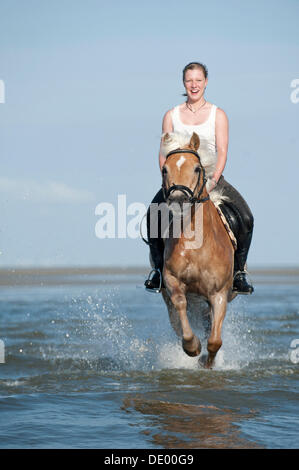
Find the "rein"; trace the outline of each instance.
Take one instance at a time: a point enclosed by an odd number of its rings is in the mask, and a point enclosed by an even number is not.
[[[199,172],[198,179],[193,191],[188,187],[183,185],[179,185],[173,184],[167,191],[163,181],[162,186],[165,201],[172,192],[178,190],[183,192],[187,196],[189,196],[188,201],[189,203],[193,204],[196,202],[200,203],[208,201],[210,199],[209,194],[207,197],[201,198],[200,197],[203,191],[205,185],[207,181],[205,174],[205,170],[200,161],[200,156],[196,151],[189,149],[178,149],[169,152],[166,156],[166,160],[172,155],[176,154],[187,153],[195,155],[198,158],[201,170],[203,174],[203,182],[198,192],[197,196],[194,195],[196,189],[199,185],[200,180],[201,172]]]

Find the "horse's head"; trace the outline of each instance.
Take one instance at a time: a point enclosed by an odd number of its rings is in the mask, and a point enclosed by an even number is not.
[[[188,143],[180,148],[177,148],[167,153],[165,163],[162,170],[164,196],[168,204],[177,203],[182,207],[182,204],[187,203],[203,202],[207,198],[207,194],[203,194],[206,181],[204,168],[201,164],[197,151],[200,145],[200,140],[197,134],[193,133],[192,137]],[[163,137],[162,142],[167,148],[167,143],[171,140],[171,136],[167,132]]]

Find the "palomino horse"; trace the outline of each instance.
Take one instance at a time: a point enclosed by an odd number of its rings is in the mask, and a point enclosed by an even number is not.
[[[186,230],[182,230],[178,237],[169,236],[164,239],[164,257],[163,278],[165,286],[161,291],[168,310],[171,323],[177,334],[181,336],[184,351],[190,356],[198,356],[202,350],[200,341],[191,328],[187,313],[188,298],[195,294],[206,302],[210,308],[210,332],[207,344],[208,354],[204,365],[208,368],[212,366],[216,355],[222,344],[221,332],[228,302],[237,295],[232,292],[234,255],[234,248],[227,232],[214,204],[211,200],[205,187],[206,180],[205,172],[197,152],[200,142],[198,135],[194,133],[187,145],[169,152],[162,170],[164,196],[167,204],[171,206],[176,203],[183,207],[183,203],[190,203],[189,219],[185,224]],[[200,243],[190,244],[190,233],[195,233],[195,238],[199,229],[201,233]],[[161,143],[166,145],[170,138],[169,134],[165,134]]]

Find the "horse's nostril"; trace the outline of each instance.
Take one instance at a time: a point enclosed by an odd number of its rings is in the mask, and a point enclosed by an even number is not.
[[[186,202],[188,199],[188,197],[184,192],[180,191],[174,191],[169,198],[171,201],[181,203]]]
[[[178,191],[169,196],[168,201],[169,205],[177,205],[181,207],[182,207],[182,205],[188,202],[188,197],[183,193]]]

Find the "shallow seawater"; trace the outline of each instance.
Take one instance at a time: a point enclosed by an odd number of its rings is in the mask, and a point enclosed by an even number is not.
[[[223,345],[213,370],[201,369],[197,359],[186,356],[169,323],[167,311],[160,295],[152,295],[142,290],[143,276],[119,276],[120,282],[84,282],[53,285],[0,286],[0,338],[5,344],[5,362],[0,364],[0,448],[9,448],[260,448],[297,448],[299,444],[298,431],[299,421],[298,417],[299,353],[297,358],[295,347],[299,347],[299,284],[286,281],[256,283],[254,296],[236,298],[229,306],[223,329]],[[204,332],[199,329],[198,334],[205,350]]]

